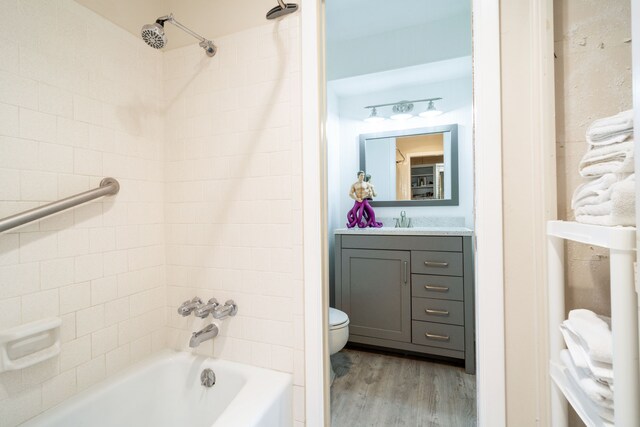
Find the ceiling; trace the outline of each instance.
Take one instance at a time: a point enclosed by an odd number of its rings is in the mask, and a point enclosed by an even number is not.
[[[235,0],[231,1],[219,0],[74,0],[78,3],[88,8],[138,37],[142,25],[155,22],[157,17],[173,13],[177,21],[208,39],[214,39],[219,37],[267,23],[265,16],[268,10],[277,5],[277,0]],[[198,42],[193,38],[172,25],[166,25],[168,44],[164,50],[177,48]]]
[[[173,13],[178,21],[206,38],[213,39],[266,23],[265,13],[277,4],[277,0],[80,0],[74,0],[79,3],[133,34],[139,37],[141,25],[154,22],[157,17]],[[327,41],[361,37],[426,23],[465,13],[470,15],[470,0],[326,0]],[[169,25],[167,29],[168,44],[165,49],[174,49],[196,42],[193,38],[174,27]],[[288,0],[288,2],[303,3],[303,0]]]
[[[446,60],[381,72],[334,80],[329,82],[329,87],[337,97],[348,97],[408,87],[412,87],[471,76],[472,70],[472,61],[470,56]]]
[[[326,0],[327,40],[331,41],[363,37],[373,34],[389,32],[403,28],[440,20],[457,15],[466,14],[470,16],[471,12],[471,0]]]

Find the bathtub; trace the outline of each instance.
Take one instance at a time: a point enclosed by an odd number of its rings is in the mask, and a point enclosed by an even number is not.
[[[25,423],[24,427],[166,427],[188,426],[196,427],[292,427],[292,384],[291,375],[241,364],[192,355],[184,352],[164,351],[94,386]],[[200,375],[204,368],[212,368],[216,376],[216,383],[210,389],[201,385]]]

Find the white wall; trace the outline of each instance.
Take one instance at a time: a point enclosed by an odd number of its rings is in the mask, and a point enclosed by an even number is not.
[[[340,199],[343,192],[340,173],[341,161],[340,129],[339,100],[337,96],[332,92],[330,88],[327,88],[327,117],[326,121],[327,149],[327,217],[329,234],[328,238],[329,250],[329,277],[331,282],[333,282],[335,273],[334,250],[335,236],[332,231],[345,225],[346,221],[346,215],[342,215],[339,203],[333,202]],[[330,302],[334,302],[333,285],[330,288]]]
[[[168,342],[171,347],[187,351],[190,335],[211,321],[179,316],[176,310],[179,304],[195,296],[207,300],[213,296],[221,302],[231,298],[240,306],[237,316],[219,321],[220,336],[202,343],[195,352],[294,374],[294,419],[300,426],[304,421],[304,365],[302,239],[302,192],[316,187],[303,181],[301,158],[301,114],[300,39],[297,14],[277,23],[269,23],[219,39],[219,53],[211,60],[195,45],[164,53],[165,100],[167,104],[166,222],[167,226]]]
[[[375,207],[376,215],[382,217],[398,217],[400,210],[405,210],[408,216],[449,217],[464,217],[466,226],[473,227],[473,158],[472,135],[472,79],[468,78],[460,79],[345,98],[341,98],[339,104],[340,130],[339,142],[340,150],[340,189],[337,193],[339,199],[331,198],[329,203],[337,203],[340,207],[337,214],[340,219],[335,221],[341,228],[346,220],[346,214],[353,204],[353,200],[348,197],[348,190],[352,183],[356,181],[356,173],[359,169],[359,134],[450,124],[458,124],[459,128],[458,140],[459,158],[459,206],[413,207],[407,208]],[[388,120],[381,123],[367,123],[362,120],[369,114],[363,107],[367,105],[399,101],[403,99],[419,99],[427,97],[443,97],[436,106],[445,112],[434,119],[425,119],[418,117],[402,122]],[[415,109],[426,108],[426,104],[416,104]],[[330,158],[329,163],[335,161]]]
[[[104,176],[114,176],[121,182],[120,194],[103,199],[0,235],[0,330],[53,316],[62,318],[60,356],[28,368],[0,374],[0,426],[14,426],[165,346],[165,291],[163,119],[161,110],[162,74],[161,53],[147,48],[135,37],[69,0],[35,1],[2,0],[0,12],[4,22],[0,29],[0,218],[95,187]]]

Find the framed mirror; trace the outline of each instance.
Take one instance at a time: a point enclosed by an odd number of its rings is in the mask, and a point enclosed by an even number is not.
[[[370,182],[374,187],[376,195],[370,205],[375,206],[457,206],[459,202],[458,191],[459,176],[458,171],[458,126],[455,124],[423,128],[397,130],[360,135],[360,169],[370,176]]]

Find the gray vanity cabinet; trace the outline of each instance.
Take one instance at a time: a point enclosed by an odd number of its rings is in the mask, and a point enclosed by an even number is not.
[[[350,317],[349,342],[438,356],[464,359],[466,372],[475,374],[475,342],[473,265],[471,236],[385,235],[347,233],[335,235],[336,270],[333,306],[345,312]]]

